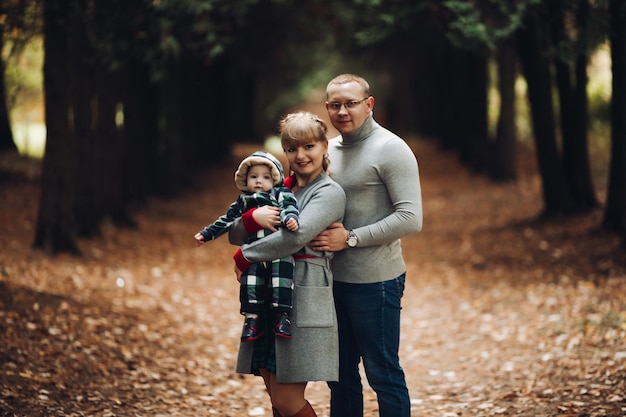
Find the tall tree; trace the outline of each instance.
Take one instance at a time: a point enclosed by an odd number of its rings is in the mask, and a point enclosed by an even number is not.
[[[100,221],[101,211],[97,203],[96,193],[103,187],[97,181],[96,148],[95,143],[96,139],[94,127],[98,116],[98,109],[94,100],[94,95],[95,84],[94,75],[96,71],[94,47],[91,42],[93,38],[92,33],[89,28],[93,26],[93,22],[88,18],[89,5],[87,0],[75,0],[68,2],[70,6],[68,23],[69,33],[69,59],[70,79],[71,111],[72,117],[70,126],[74,134],[74,143],[73,148],[74,156],[75,182],[74,211],[77,233],[81,237],[97,236],[100,232]]]
[[[470,47],[474,44],[498,45],[503,42],[510,42],[510,33],[517,31],[518,49],[529,90],[529,95],[537,153],[544,190],[545,214],[549,215],[588,210],[596,206],[597,202],[591,178],[587,141],[588,120],[587,79],[587,65],[590,52],[598,43],[600,28],[596,21],[598,5],[587,0],[577,0],[572,2],[531,0],[494,2],[489,0],[470,2],[455,0],[445,0],[444,4],[455,15],[450,24],[450,37],[459,46],[465,41]],[[557,110],[552,107],[552,90],[542,90],[552,86],[553,73],[560,104]],[[495,151],[507,152],[510,158],[512,146],[503,147],[497,137]],[[511,108],[501,107],[500,116],[505,116],[512,123]],[[503,169],[505,164],[493,161],[501,172],[493,176],[508,175]],[[499,119],[497,134],[513,130],[504,129]],[[507,98],[509,94],[501,90],[501,98]],[[501,70],[515,67],[498,65]],[[502,63],[503,55],[498,54],[498,63]],[[560,128],[560,142],[557,126],[557,116]],[[513,84],[507,83],[510,93]],[[540,105],[540,111],[531,107]]]
[[[612,142],[608,192],[603,224],[606,229],[621,233],[626,243],[626,3],[620,0],[609,0],[610,28],[610,37],[613,79],[612,84],[611,117],[611,138]]]
[[[517,140],[515,94],[515,85],[517,74],[517,60],[514,43],[514,39],[510,38],[500,42],[497,47],[496,56],[498,79],[498,90],[500,94],[500,110],[498,116],[494,146],[494,151],[491,160],[490,175],[494,180],[505,181],[515,179],[517,175],[516,152]]]
[[[222,47],[231,41],[230,24],[241,11],[242,4],[235,5],[223,0],[204,2],[189,0],[178,2],[123,2],[113,7],[107,2],[96,0],[73,0],[68,2],[50,1],[45,4],[45,70],[46,120],[48,129],[39,216],[34,245],[52,253],[60,251],[79,252],[75,240],[76,235],[91,236],[98,233],[100,222],[104,215],[132,225],[126,215],[128,204],[155,193],[172,192],[179,186],[187,168],[184,145],[192,147],[195,142],[182,138],[180,88],[184,75],[180,68],[180,52],[182,48],[197,49],[193,52],[208,51],[208,58],[222,54]],[[201,38],[199,42],[183,43],[186,32]],[[99,175],[114,166],[120,167],[119,175]],[[207,16],[214,25],[195,26]],[[117,126],[118,112],[123,112],[124,120]],[[124,131],[125,144],[119,142],[121,127]],[[127,87],[125,96],[118,89],[123,85]],[[209,94],[205,100],[221,100]]]
[[[515,83],[517,75],[517,58],[515,52],[515,40],[513,34],[520,26],[527,8],[534,0],[525,0],[512,2],[506,1],[499,2],[485,1],[468,2],[461,0],[447,0],[443,2],[447,27],[447,36],[458,49],[481,50],[487,49],[492,52],[490,59],[495,59],[497,74],[497,88],[500,96],[495,138],[490,143],[489,154],[484,157],[488,174],[495,180],[509,180],[516,178],[516,144],[515,101]]]
[[[4,60],[0,55],[0,151],[16,151],[17,149],[14,140],[9,118],[9,110],[7,105],[7,101],[5,79],[5,65]],[[0,51],[4,50],[4,44],[5,20],[3,19],[0,23]],[[0,16],[6,15],[6,10],[2,10],[7,6],[0,5]]]
[[[447,107],[447,100],[442,98],[442,87],[447,85],[444,75],[448,64],[444,59],[451,42],[445,37],[445,29],[441,18],[433,18],[433,14],[424,12],[416,16],[415,26],[416,31],[411,43],[414,47],[414,53],[417,64],[413,74],[415,88],[411,91],[413,101],[415,105],[412,117],[415,121],[413,131],[421,136],[431,138],[439,137],[445,124],[443,117],[444,112]]]
[[[100,223],[103,219],[107,219],[113,224],[119,227],[136,227],[136,223],[130,213],[130,204],[132,200],[125,195],[125,184],[129,179],[127,165],[133,164],[128,155],[128,139],[127,132],[124,128],[124,121],[123,112],[124,104],[122,97],[125,91],[122,75],[122,71],[111,69],[104,65],[98,65],[95,72],[96,96],[93,100],[96,104],[97,116],[95,123],[95,146],[93,152],[95,156],[95,182],[94,187],[97,191],[95,198],[98,211],[97,221]]]
[[[51,254],[61,251],[80,253],[76,241],[76,227],[74,214],[73,137],[70,127],[70,101],[68,80],[69,66],[69,2],[62,0],[47,0],[44,6],[44,30],[45,34],[44,49],[45,58],[44,63],[45,113],[47,130],[46,145],[42,171],[42,188],[34,243],[34,247]]]
[[[487,56],[485,51],[468,50],[456,48],[452,45],[446,45],[444,58],[446,63],[440,86],[440,92],[446,103],[443,109],[443,123],[440,138],[444,147],[458,152],[463,163],[475,172],[484,172],[488,165],[487,153],[488,149],[487,90],[488,77],[487,70]]]
[[[552,33],[552,44],[555,51],[554,55],[555,76],[559,98],[560,118],[560,128],[562,140],[562,151],[565,174],[573,204],[573,211],[586,211],[598,205],[592,181],[587,139],[588,127],[587,67],[591,42],[590,33],[590,5],[588,0],[579,0],[569,3],[567,9],[563,0],[555,0],[548,3]],[[569,29],[573,34],[569,36],[566,21],[570,16],[573,23]]]
[[[573,205],[565,177],[561,158],[558,150],[555,121],[555,113],[552,99],[553,85],[551,75],[550,57],[545,53],[549,48],[549,22],[544,8],[536,8],[526,16],[526,26],[518,31],[518,46],[521,63],[528,87],[528,97],[530,105],[539,171],[542,179],[542,190],[544,205],[543,215],[550,217],[564,214],[570,211]]]

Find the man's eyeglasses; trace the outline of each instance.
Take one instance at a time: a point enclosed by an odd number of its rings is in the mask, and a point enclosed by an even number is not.
[[[358,105],[362,103],[370,97],[367,97],[359,101],[349,101],[342,103],[336,102],[332,102],[328,103],[328,109],[334,111],[339,111],[343,105],[348,110],[355,108]]]

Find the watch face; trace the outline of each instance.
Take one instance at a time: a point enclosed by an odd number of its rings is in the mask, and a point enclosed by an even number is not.
[[[356,236],[350,236],[347,241],[348,246],[353,247],[355,247],[357,243],[357,239]]]

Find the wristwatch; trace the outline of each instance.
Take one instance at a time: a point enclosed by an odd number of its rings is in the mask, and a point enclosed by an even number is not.
[[[358,242],[358,239],[355,233],[351,230],[349,232],[349,236],[346,242],[349,247],[352,248],[356,247]]]

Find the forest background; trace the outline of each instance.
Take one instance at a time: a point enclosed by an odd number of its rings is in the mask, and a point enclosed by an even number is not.
[[[515,155],[518,142],[532,140],[542,181],[543,216],[552,217],[591,210],[599,205],[598,192],[605,197],[602,229],[624,235],[626,228],[626,177],[624,51],[624,3],[619,1],[416,1],[356,1],[339,5],[315,1],[242,0],[234,2],[215,0],[104,2],[83,0],[50,2],[7,0],[3,2],[3,62],[9,62],[0,91],[0,150],[16,149],[8,108],[28,91],[19,63],[27,48],[43,38],[43,84],[46,139],[42,175],[42,193],[33,245],[50,253],[61,251],[80,252],[75,238],[97,236],[104,218],[125,226],[133,223],[128,209],[150,196],[177,193],[186,187],[195,171],[227,156],[236,142],[261,142],[276,129],[276,120],[289,108],[307,99],[323,102],[324,83],[336,72],[358,72],[370,79],[377,99],[377,118],[396,133],[431,138],[458,155],[466,166],[502,182],[516,178]],[[594,182],[589,143],[603,143],[610,149],[607,182]],[[610,57],[610,94],[605,79],[590,83],[589,66],[603,49]],[[26,107],[26,119],[36,118],[36,109]]]
[[[496,186],[513,187],[525,183],[524,169],[530,158],[536,170],[535,194],[525,207],[528,224],[560,226],[573,247],[573,258],[587,260],[586,267],[570,267],[564,276],[552,271],[546,275],[560,283],[581,280],[601,289],[608,282],[623,281],[626,221],[626,5],[621,1],[585,0],[565,1],[355,0],[347,2],[268,0],[101,1],[97,0],[3,0],[0,5],[3,75],[0,102],[0,147],[2,165],[0,186],[18,201],[26,196],[37,205],[31,227],[24,226],[21,239],[28,239],[31,250],[52,257],[68,254],[81,258],[93,242],[115,229],[120,237],[141,228],[141,210],[150,209],[155,199],[173,199],[197,190],[197,177],[213,169],[232,167],[232,155],[248,143],[271,147],[279,116],[294,108],[321,105],[326,82],[341,71],[365,75],[376,99],[375,119],[402,136],[455,157],[446,168],[459,163],[470,173]],[[0,287],[5,311],[18,304],[22,293],[9,238],[2,239]],[[624,302],[617,301],[601,316],[619,360],[624,337]],[[10,186],[15,177],[38,184],[36,191]],[[489,263],[473,259],[472,267],[479,270]],[[20,362],[5,352],[4,364]],[[563,262],[562,248],[551,255]],[[453,241],[463,253],[467,242]],[[542,251],[549,247],[545,240],[538,241]],[[486,249],[498,257],[495,245]],[[461,227],[451,234],[464,235]]]

